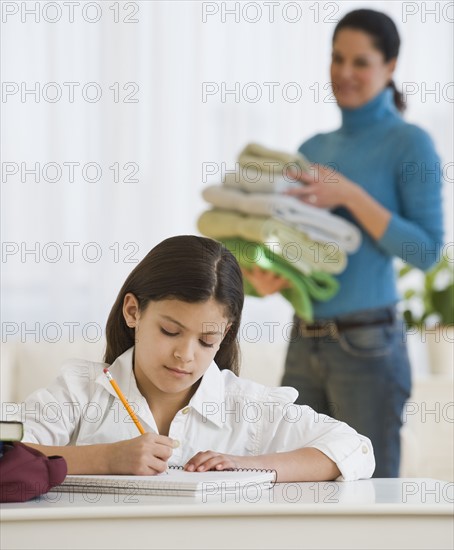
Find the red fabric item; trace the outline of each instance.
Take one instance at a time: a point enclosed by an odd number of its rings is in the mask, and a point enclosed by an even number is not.
[[[48,457],[37,450],[18,442],[3,444],[3,455],[0,459],[0,502],[24,502],[47,492],[54,486],[62,483],[67,474],[67,465],[64,457],[54,456]]]

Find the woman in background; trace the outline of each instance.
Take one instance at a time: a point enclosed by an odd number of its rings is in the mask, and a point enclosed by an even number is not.
[[[399,476],[401,415],[411,390],[411,377],[403,322],[396,312],[397,293],[392,258],[396,256],[422,269],[428,269],[438,260],[443,240],[440,162],[430,138],[424,130],[403,120],[400,113],[404,110],[403,100],[392,79],[399,51],[400,39],[394,22],[385,14],[365,8],[348,13],[336,26],[332,42],[331,80],[334,95],[342,114],[342,125],[338,130],[324,134],[318,134],[303,143],[299,149],[314,165],[311,171],[298,177],[304,185],[291,193],[302,201],[323,208],[328,208],[358,225],[363,235],[361,249],[350,257],[347,268],[338,278],[341,290],[331,301],[314,303],[315,323],[309,326],[297,318],[288,351],[282,384],[299,389],[299,402],[349,424],[372,440],[377,464],[374,477],[395,477]],[[271,294],[285,286],[286,281],[256,268],[245,275],[261,294]]]

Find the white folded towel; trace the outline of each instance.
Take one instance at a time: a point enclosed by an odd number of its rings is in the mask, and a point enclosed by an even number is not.
[[[225,174],[222,182],[224,187],[236,189],[252,193],[258,192],[263,193],[282,193],[289,189],[301,187],[301,183],[287,176],[279,176],[271,173],[265,172],[253,166],[249,167],[241,167],[237,172]]]
[[[308,205],[294,197],[275,193],[246,193],[236,189],[213,185],[205,189],[202,193],[205,200],[217,208],[227,210],[239,212],[250,215],[263,216],[269,216],[279,220],[290,226],[303,232],[312,240],[323,242],[332,242],[337,244],[346,252],[353,253],[358,249],[361,243],[361,232],[355,225],[341,217],[333,214],[328,210]]]

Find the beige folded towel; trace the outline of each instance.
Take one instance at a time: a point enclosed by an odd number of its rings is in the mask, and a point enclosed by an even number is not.
[[[250,143],[241,151],[238,158],[239,168],[235,173],[229,173],[225,175],[222,182],[224,186],[239,189],[248,192],[275,193],[282,193],[286,190],[301,186],[300,182],[290,177],[288,170],[295,169],[297,173],[308,170],[310,165],[309,161],[302,155],[298,153],[294,154],[273,150],[256,143]]]
[[[198,229],[202,234],[215,239],[236,237],[263,244],[269,249],[279,255],[303,274],[310,274],[313,270],[334,274],[342,272],[347,264],[346,254],[337,246],[332,243],[321,243],[310,239],[303,233],[288,226],[282,222],[269,217],[251,216],[246,216],[233,212],[214,209],[201,214],[198,221]]]
[[[256,143],[249,143],[241,152],[238,159],[240,165],[257,164],[264,172],[271,173],[277,176],[283,176],[286,170],[293,168],[297,170],[308,171],[311,163],[300,153],[290,153],[273,150]]]

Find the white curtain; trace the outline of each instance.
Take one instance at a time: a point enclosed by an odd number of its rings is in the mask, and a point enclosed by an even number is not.
[[[38,339],[49,322],[59,324],[63,338],[69,338],[69,323],[73,324],[76,338],[85,324],[104,326],[109,309],[126,275],[157,242],[172,235],[197,232],[195,222],[205,206],[200,194],[207,181],[220,181],[222,168],[233,170],[238,152],[249,140],[290,151],[315,132],[337,128],[341,119],[336,105],[330,101],[329,70],[331,37],[336,20],[352,9],[367,7],[387,12],[397,23],[403,41],[395,81],[411,93],[406,118],[429,131],[445,164],[447,240],[452,241],[452,195],[453,17],[452,2],[278,2],[271,22],[269,2],[202,2],[154,1],[108,2],[2,2],[2,182],[1,186],[2,278],[2,342],[15,338],[27,341],[37,338],[27,330],[38,328]],[[261,300],[247,300],[244,323],[260,320],[287,322],[292,312],[280,295]],[[37,164],[40,181],[29,172]],[[206,168],[219,170],[206,177]],[[48,340],[55,334],[49,328]]]

